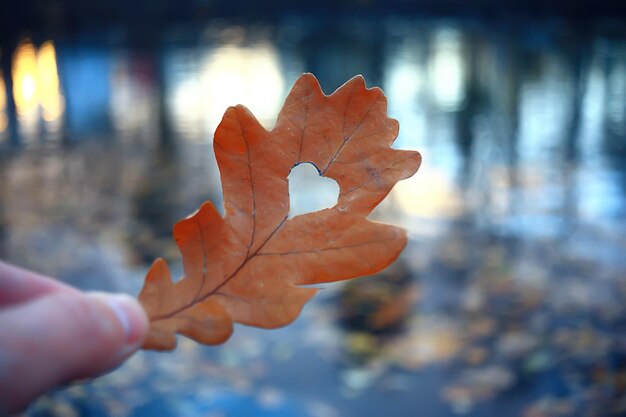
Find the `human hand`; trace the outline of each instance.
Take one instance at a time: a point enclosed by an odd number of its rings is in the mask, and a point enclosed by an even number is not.
[[[62,283],[26,270],[0,262],[0,414],[22,410],[32,400],[54,386],[74,380],[100,374],[124,361],[142,345],[148,331],[148,321],[145,313],[137,300],[127,295],[96,293],[85,293]]]

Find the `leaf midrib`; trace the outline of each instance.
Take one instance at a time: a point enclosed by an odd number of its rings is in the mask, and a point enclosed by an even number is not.
[[[197,304],[202,302],[211,296],[214,295],[237,275],[258,253],[275,235],[282,227],[289,216],[285,216],[273,231],[257,249],[250,255],[248,254],[242,263],[228,276],[218,285],[201,297],[196,297],[190,302],[168,313],[149,318],[151,322],[166,320],[172,318],[181,312]],[[183,279],[187,279],[184,276]]]

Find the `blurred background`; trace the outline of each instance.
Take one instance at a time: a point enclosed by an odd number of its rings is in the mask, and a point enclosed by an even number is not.
[[[171,237],[172,225],[208,199],[221,204],[219,175],[212,150],[212,135],[227,105],[245,104],[270,128],[291,85],[301,72],[313,71],[328,94],[357,73],[387,93],[390,114],[402,125],[395,147],[420,150],[425,163],[414,177],[399,184],[372,217],[408,228],[410,241],[401,258],[379,276],[327,286],[293,325],[273,332],[238,326],[232,339],[221,347],[206,347],[182,338],[174,353],[141,352],[108,376],[53,391],[32,405],[25,416],[379,417],[452,416],[626,416],[626,15],[619,1],[457,0],[321,0],[315,3],[199,0],[105,0],[2,1],[0,13],[0,258],[56,277],[84,289],[138,293],[148,266],[158,255],[166,258],[180,276],[180,256]],[[307,211],[328,195],[307,177],[292,196],[294,206]]]

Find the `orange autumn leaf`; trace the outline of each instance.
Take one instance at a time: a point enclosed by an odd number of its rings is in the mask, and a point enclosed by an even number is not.
[[[370,221],[366,217],[399,180],[409,177],[417,171],[422,158],[418,152],[390,149],[399,129],[398,121],[386,117],[386,97],[379,88],[366,89],[362,76],[355,77],[326,97],[314,75],[304,74],[296,82],[286,100],[273,130],[265,130],[245,106],[228,108],[215,133],[214,148],[221,175],[225,212],[223,218],[209,201],[204,203],[196,213],[174,225],[174,237],[182,254],[184,277],[175,283],[164,260],[157,259],[149,270],[139,298],[150,318],[150,332],[143,348],[169,351],[175,347],[177,332],[207,345],[223,343],[231,336],[234,322],[265,328],[275,328],[289,324],[297,317],[304,305],[319,290],[308,285],[349,279],[378,272],[395,260],[406,243],[406,233],[402,228]],[[293,167],[305,161],[314,164],[322,175],[336,180],[340,188],[337,205],[324,210],[289,218],[288,175]]]

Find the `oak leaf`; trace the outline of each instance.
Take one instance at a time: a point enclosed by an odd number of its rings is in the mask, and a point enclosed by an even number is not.
[[[214,149],[221,175],[225,214],[221,216],[211,202],[204,203],[197,212],[175,225],[173,235],[182,254],[184,277],[173,283],[166,261],[159,259],[151,266],[139,297],[150,318],[150,332],[143,348],[169,351],[175,347],[177,332],[207,345],[223,343],[231,336],[234,322],[265,328],[275,328],[289,324],[297,317],[304,305],[319,290],[308,285],[349,279],[378,272],[397,258],[406,243],[406,232],[400,228],[367,220],[368,214],[389,192],[396,182],[415,174],[421,162],[420,154],[413,151],[393,150],[390,146],[398,135],[399,123],[386,115],[386,98],[379,88],[366,89],[362,76],[355,77],[326,97],[314,75],[304,74],[296,82],[288,96],[272,131],[264,129],[246,107],[240,105],[228,108],[214,135]],[[292,167],[305,162],[313,163],[322,175],[337,180],[340,190],[336,205],[324,210],[289,218],[288,176]]]

